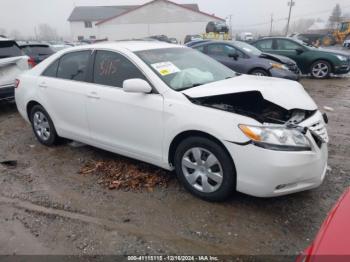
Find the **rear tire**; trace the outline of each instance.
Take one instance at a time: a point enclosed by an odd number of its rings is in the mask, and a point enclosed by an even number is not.
[[[36,137],[41,144],[48,146],[52,146],[58,143],[59,139],[53,123],[49,115],[44,108],[40,105],[36,105],[31,109],[30,116],[30,122],[31,120],[33,130]]]
[[[206,138],[200,137],[191,137],[182,141],[177,148],[175,154],[175,168],[177,176],[179,180],[189,192],[196,196],[208,201],[221,201],[225,200],[235,191],[236,185],[236,171],[231,157],[222,146]]]
[[[331,64],[329,62],[322,60],[321,60],[314,62],[311,66],[310,71],[313,78],[318,79],[324,79],[329,78],[332,68]]]

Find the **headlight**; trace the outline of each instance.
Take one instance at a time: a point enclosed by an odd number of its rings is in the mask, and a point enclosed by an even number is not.
[[[257,126],[239,125],[239,127],[244,134],[256,145],[264,148],[273,150],[290,151],[311,151],[311,146],[310,142],[303,133],[299,130],[295,128],[289,128],[282,126]]]
[[[282,64],[276,63],[270,63],[271,67],[277,69],[284,70],[288,70],[290,69],[286,66]]]
[[[347,57],[345,56],[340,55],[336,55],[337,58],[341,61],[347,61]]]

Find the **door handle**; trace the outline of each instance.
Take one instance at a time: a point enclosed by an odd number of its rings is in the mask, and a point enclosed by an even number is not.
[[[96,100],[100,99],[100,98],[96,92],[92,92],[88,95],[87,96],[88,98],[93,99],[98,99]]]

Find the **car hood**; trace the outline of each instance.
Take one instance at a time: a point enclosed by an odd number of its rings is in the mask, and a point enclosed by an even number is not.
[[[263,53],[258,57],[263,58],[264,58],[278,62],[284,64],[288,64],[290,65],[295,64],[294,60],[291,59],[287,57],[279,55],[264,53]]]
[[[317,106],[313,100],[299,83],[292,81],[282,79],[274,78],[245,75],[241,75],[227,80],[219,81],[207,84],[182,91],[182,93],[192,98],[198,98],[237,93],[256,91],[260,92],[265,99],[288,110],[297,109],[310,110],[316,110]]]
[[[344,56],[349,57],[349,53],[339,50],[335,50],[326,48],[311,48],[311,50],[325,53],[335,55],[340,55]]]

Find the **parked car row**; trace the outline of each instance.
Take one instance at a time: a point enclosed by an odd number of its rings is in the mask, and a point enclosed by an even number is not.
[[[224,41],[202,40],[197,40],[187,43],[186,46],[196,49],[208,55],[239,73],[277,77],[295,80],[299,80],[300,74],[311,74],[312,77],[319,79],[328,78],[331,74],[335,75],[346,74],[350,72],[350,55],[345,52],[328,49],[312,47],[301,41],[291,38],[276,37],[272,38],[264,38],[254,42],[251,45],[247,43],[238,41]]]
[[[269,76],[283,78],[293,80],[299,80],[299,69],[294,61],[286,57],[264,53],[252,46],[244,42],[236,41],[209,41],[199,41],[191,45],[191,47],[202,52],[203,53],[208,55],[226,66],[239,73],[256,75],[261,76]]]

